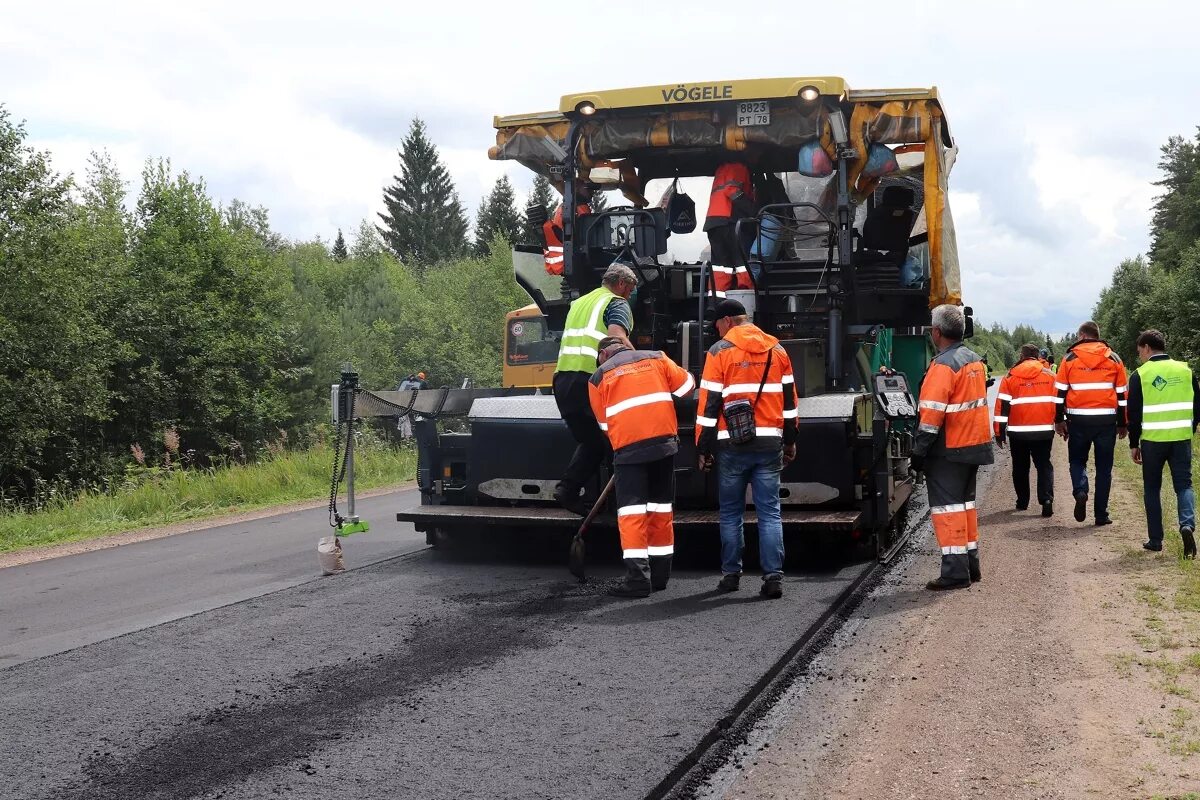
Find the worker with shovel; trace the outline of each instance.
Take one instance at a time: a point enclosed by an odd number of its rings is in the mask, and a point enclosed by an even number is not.
[[[674,458],[678,450],[678,423],[673,399],[689,395],[696,388],[694,378],[659,351],[632,350],[624,340],[608,336],[599,342],[599,366],[588,383],[591,406],[601,430],[605,432],[613,448],[618,524],[626,573],[624,581],[610,592],[618,597],[641,598],[666,588],[670,575],[673,549]]]

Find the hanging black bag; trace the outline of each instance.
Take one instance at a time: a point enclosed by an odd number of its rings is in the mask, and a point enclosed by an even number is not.
[[[739,399],[728,402],[724,405],[722,411],[731,443],[739,446],[746,445],[754,441],[756,437],[755,410],[762,393],[770,369],[773,347],[768,353],[761,381],[753,403],[745,399]]]
[[[687,234],[694,231],[697,224],[695,203],[688,195],[679,191],[677,177],[671,187],[671,194],[667,204],[666,210],[668,225],[672,233],[679,234]]]

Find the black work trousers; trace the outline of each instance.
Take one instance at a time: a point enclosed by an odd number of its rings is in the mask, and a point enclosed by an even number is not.
[[[588,390],[589,373],[579,372],[558,372],[554,376],[552,385],[557,406],[577,445],[560,483],[571,493],[577,494],[584,485],[595,476],[601,463],[610,456],[611,448],[607,437],[599,427],[591,408]]]
[[[1044,505],[1053,501],[1054,493],[1053,489],[1054,473],[1051,457],[1053,438],[1032,440],[1009,435],[1012,464],[1012,479],[1018,505],[1025,507],[1030,503],[1030,482],[1029,477],[1031,461],[1036,470],[1036,495],[1038,504]]]

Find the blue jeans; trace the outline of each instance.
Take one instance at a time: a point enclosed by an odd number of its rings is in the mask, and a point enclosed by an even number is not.
[[[744,546],[743,520],[746,507],[746,486],[750,485],[756,513],[759,536],[760,563],[765,577],[782,577],[784,549],[780,502],[780,480],[782,460],[780,451],[742,451],[726,450],[719,453],[717,459],[719,486],[721,554],[723,574],[740,574],[742,570],[742,557]]]
[[[1086,469],[1090,450],[1094,447],[1095,455],[1095,493],[1093,505],[1095,519],[1102,519],[1108,516],[1108,504],[1117,431],[1115,425],[1092,425],[1071,421],[1068,430],[1068,457],[1073,496],[1089,493],[1089,487]]]
[[[1174,490],[1177,497],[1179,528],[1195,527],[1195,498],[1192,486],[1191,467],[1192,444],[1190,440],[1171,442],[1141,441],[1144,498],[1147,520],[1149,541],[1161,544],[1164,537],[1160,494],[1162,483],[1163,465],[1169,466]]]

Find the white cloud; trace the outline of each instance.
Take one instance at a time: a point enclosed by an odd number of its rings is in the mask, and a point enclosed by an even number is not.
[[[488,161],[492,115],[553,108],[562,93],[596,88],[797,73],[842,74],[855,86],[939,85],[961,153],[951,184],[967,298],[987,321],[1030,321],[1065,331],[1089,312],[1113,265],[1143,249],[1159,146],[1169,136],[1194,131],[1200,88],[1189,70],[1200,9],[1167,0],[1148,0],[1137,7],[1139,19],[1171,20],[1169,25],[1132,25],[1126,3],[1014,1],[1001,8],[928,0],[900,13],[894,3],[866,2],[839,10],[839,26],[850,37],[810,36],[812,12],[785,0],[761,0],[750,13],[730,15],[724,1],[697,0],[683,10],[668,4],[610,2],[600,22],[593,7],[537,0],[501,9],[493,3],[257,2],[218,0],[193,7],[136,0],[106,5],[76,2],[9,4],[0,31],[0,97],[17,119],[25,118],[33,141],[54,153],[57,168],[82,173],[90,150],[108,149],[134,187],[144,159],[161,156],[205,179],[217,197],[267,206],[277,228],[293,238],[330,237],[379,211],[382,188],[397,170],[396,150],[414,114],[426,119],[470,213],[500,174],[509,174],[523,201],[530,179],[519,166]],[[547,22],[569,34],[562,49],[545,48]],[[722,42],[733,42],[742,59],[713,60]],[[708,187],[688,186],[702,213]]]

